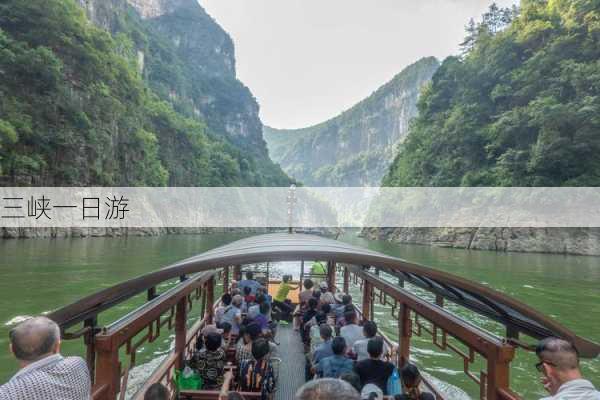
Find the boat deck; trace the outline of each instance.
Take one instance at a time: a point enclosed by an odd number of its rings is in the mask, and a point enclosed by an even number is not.
[[[302,341],[298,332],[294,331],[292,325],[278,325],[276,339],[279,344],[277,352],[277,356],[283,361],[279,367],[279,378],[277,383],[278,388],[275,394],[275,400],[286,400],[293,399],[297,389],[305,383],[304,374],[305,358]]]

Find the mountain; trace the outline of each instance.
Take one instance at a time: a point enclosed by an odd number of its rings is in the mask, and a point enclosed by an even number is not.
[[[419,115],[384,181],[388,186],[600,186],[600,180],[600,57],[600,8],[597,0],[522,0],[520,13],[492,6],[479,25],[470,24],[463,56],[447,58],[433,77],[432,84],[419,101]]]
[[[600,23],[600,8],[597,0],[522,0],[520,10],[491,7],[479,24],[469,24],[461,56],[446,58],[432,79],[432,83],[420,98],[418,116],[383,182],[387,186],[600,186]],[[404,242],[465,248],[510,251],[528,251],[600,255],[600,229],[574,228],[565,229],[483,228],[411,228],[367,229],[362,232],[367,237]]]
[[[432,57],[422,59],[406,68],[387,83],[379,88],[370,96],[343,113],[325,122],[308,128],[292,130],[280,130],[264,127],[264,135],[268,145],[271,158],[280,165],[291,176],[307,185],[322,186],[379,186],[395,155],[398,144],[401,143],[408,131],[410,121],[417,113],[416,103],[422,87],[429,81],[439,65],[438,61]]]
[[[230,37],[202,8],[195,0],[7,0],[0,4],[0,172],[0,184],[48,186],[58,185],[231,186],[286,186],[292,181],[269,158],[258,113],[259,107],[251,92],[236,78],[234,47]]]

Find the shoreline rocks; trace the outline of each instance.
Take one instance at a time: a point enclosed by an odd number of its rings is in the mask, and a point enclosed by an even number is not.
[[[364,228],[359,235],[369,240],[384,240],[396,243],[414,244],[465,249],[498,251],[505,252],[524,252],[600,256],[600,228],[483,228]]]

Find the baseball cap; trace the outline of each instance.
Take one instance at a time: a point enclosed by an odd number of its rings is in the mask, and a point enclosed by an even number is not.
[[[368,384],[363,387],[363,388],[361,392],[361,399],[366,400],[368,400],[373,393],[376,395],[375,399],[379,400],[383,400],[383,393],[382,391],[377,385],[373,384]]]

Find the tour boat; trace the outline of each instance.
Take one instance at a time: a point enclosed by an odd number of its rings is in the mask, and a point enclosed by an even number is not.
[[[510,388],[509,371],[516,351],[531,351],[531,341],[550,336],[564,338],[574,344],[581,357],[592,358],[600,354],[600,345],[581,337],[556,321],[514,298],[478,283],[447,273],[322,236],[294,233],[277,233],[254,236],[233,242],[100,291],[53,312],[48,316],[61,325],[64,340],[80,340],[87,350],[86,355],[93,382],[93,399],[113,399],[129,397],[142,400],[146,389],[155,382],[162,382],[175,395],[174,371],[182,368],[195,349],[197,339],[203,326],[212,323],[214,311],[221,293],[229,288],[232,280],[240,280],[243,272],[258,264],[286,261],[298,261],[300,281],[312,275],[304,265],[318,260],[327,264],[326,273],[321,277],[333,292],[355,292],[360,300],[355,306],[360,319],[367,320],[374,317],[375,303],[385,305],[390,317],[398,321],[397,343],[385,338],[392,351],[387,357],[400,368],[411,359],[411,338],[418,336],[428,337],[437,348],[461,359],[465,373],[479,388],[479,398],[490,400],[512,400],[522,398]],[[304,349],[300,337],[290,325],[279,325],[275,340],[278,344],[277,357],[281,360],[277,369],[277,383],[273,398],[289,400],[304,382]],[[142,347],[159,339],[164,340],[174,334],[174,346],[155,369],[147,374],[137,389],[132,391],[130,374],[137,364],[136,356]],[[492,333],[448,310],[448,304],[459,306],[503,325],[502,334]],[[100,324],[102,314],[110,310],[139,295],[144,296],[144,304],[111,323]],[[178,393],[181,399],[217,399],[220,392],[192,390]],[[449,397],[429,379],[425,379],[423,387],[439,400]],[[274,293],[279,283],[266,269],[269,292]],[[245,399],[260,398],[259,393],[244,393]],[[161,283],[178,281],[161,292]],[[419,293],[430,294],[422,297],[408,287],[420,287]],[[291,301],[297,301],[296,293],[291,293]],[[473,363],[476,357],[484,362]]]

